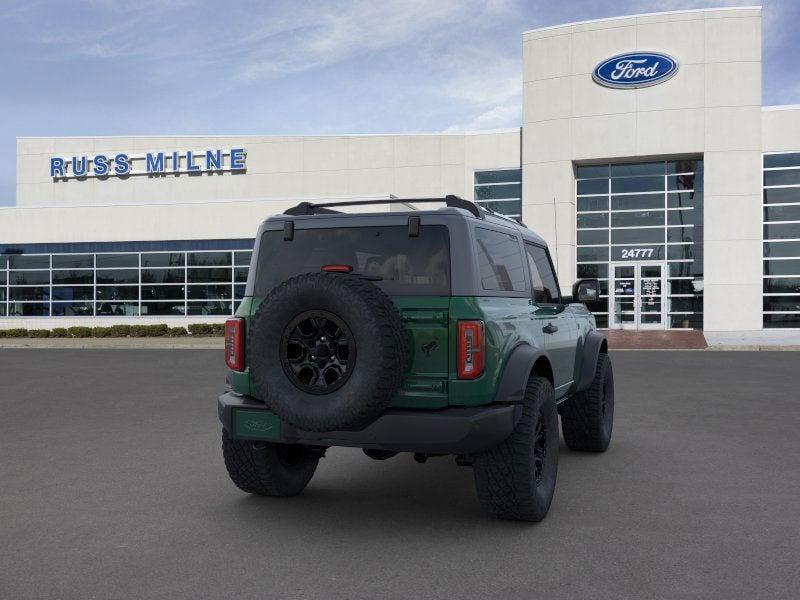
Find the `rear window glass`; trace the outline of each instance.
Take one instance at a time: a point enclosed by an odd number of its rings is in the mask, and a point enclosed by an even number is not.
[[[356,273],[382,278],[373,282],[389,295],[450,295],[450,281],[449,233],[445,225],[422,225],[418,237],[409,237],[407,226],[361,227],[331,229],[295,229],[293,241],[286,241],[282,230],[265,232],[261,240],[254,293],[262,296],[287,279],[302,273],[320,272],[322,265],[335,264],[351,265]]]
[[[525,291],[526,287],[522,256],[519,244],[518,238],[512,235],[482,228],[475,228],[478,251],[478,266],[483,289],[494,291]]]

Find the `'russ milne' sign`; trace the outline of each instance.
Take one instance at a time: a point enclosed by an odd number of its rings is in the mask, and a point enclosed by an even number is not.
[[[117,177],[133,175],[149,175],[214,172],[233,172],[246,170],[246,150],[242,148],[232,148],[228,150],[216,149],[209,149],[198,152],[193,151],[151,152],[139,155],[130,155],[126,153],[86,155],[79,155],[68,157],[50,157],[50,177],[58,179],[97,177]]]
[[[652,52],[632,52],[611,57],[596,66],[593,73],[593,78],[595,82],[606,87],[617,88],[639,88],[655,85],[663,82],[675,75],[678,69],[678,62],[673,58],[665,54]]]

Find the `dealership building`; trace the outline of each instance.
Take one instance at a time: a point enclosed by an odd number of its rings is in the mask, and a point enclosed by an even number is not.
[[[0,209],[0,328],[28,328],[139,322],[182,324],[223,320],[243,296],[255,231],[264,218],[306,200],[457,195],[523,221],[548,241],[564,293],[578,277],[599,277],[603,297],[590,307],[602,327],[642,329],[702,329],[709,331],[800,330],[800,106],[762,106],[762,9],[731,8],[639,15],[547,27],[523,33],[523,119],[519,129],[454,134],[296,136],[22,137],[17,140],[16,206]]]

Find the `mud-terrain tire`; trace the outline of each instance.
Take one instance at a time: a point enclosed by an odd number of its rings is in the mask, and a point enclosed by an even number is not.
[[[528,382],[524,398],[521,417],[511,435],[499,445],[476,456],[473,465],[476,489],[481,506],[488,513],[500,518],[538,522],[545,518],[550,506],[556,485],[559,445],[558,418],[553,388],[547,378],[531,377]]]
[[[614,409],[614,383],[612,366],[608,354],[601,353],[598,357],[594,379],[587,390],[574,395],[560,406],[562,430],[567,447],[572,451],[603,452],[608,448],[612,436]]]
[[[284,497],[296,495],[302,492],[311,479],[316,469],[319,458],[307,452],[303,446],[279,444],[232,439],[227,431],[223,429],[222,436],[223,457],[229,476],[236,486],[245,492],[259,495]]]
[[[319,432],[362,429],[381,414],[400,389],[408,362],[408,340],[400,315],[390,298],[370,281],[354,275],[323,272],[298,275],[272,289],[258,308],[250,323],[247,342],[251,380],[265,404],[285,422],[300,429]]]

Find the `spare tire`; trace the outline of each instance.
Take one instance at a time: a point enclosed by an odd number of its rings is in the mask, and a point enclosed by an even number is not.
[[[407,365],[408,341],[399,313],[389,297],[373,283],[356,275],[323,272],[297,275],[271,290],[251,318],[247,342],[251,380],[265,404],[288,424],[307,431],[359,430],[372,422],[389,404],[400,388]]]

